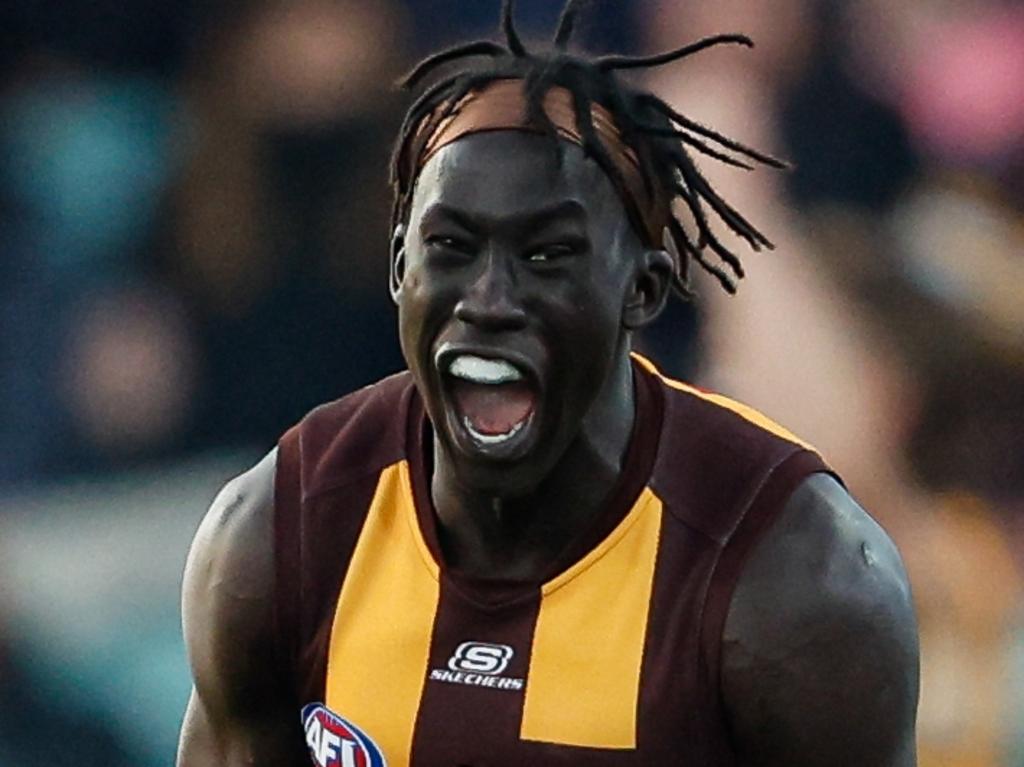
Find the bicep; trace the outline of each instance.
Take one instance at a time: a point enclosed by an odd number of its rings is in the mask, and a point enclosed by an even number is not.
[[[185,571],[182,602],[183,626],[194,685],[183,723],[179,748],[178,767],[288,767],[308,764],[297,710],[285,686],[276,654],[273,626],[273,489],[274,453],[251,471],[228,484],[218,496],[196,534]]]
[[[262,715],[245,714],[237,716],[212,713],[194,688],[185,713],[179,744],[177,767],[303,767],[310,763],[301,740],[298,736],[298,714],[288,717],[285,711],[264,711]]]
[[[178,752],[177,767],[215,767],[226,763],[215,737],[215,731],[203,704],[193,688],[183,719]]]
[[[909,767],[915,763],[914,736],[918,678],[916,626],[905,572],[894,546],[878,525],[830,478],[816,475],[800,487],[745,566],[733,598],[723,637],[722,686],[732,732],[744,764],[750,767],[839,767],[870,764],[879,767]]]

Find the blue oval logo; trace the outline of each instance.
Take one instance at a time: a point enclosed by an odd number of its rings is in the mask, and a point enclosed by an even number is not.
[[[303,708],[301,716],[307,745],[314,763],[320,767],[386,767],[386,761],[378,746],[356,725],[331,711],[321,703],[310,703]]]

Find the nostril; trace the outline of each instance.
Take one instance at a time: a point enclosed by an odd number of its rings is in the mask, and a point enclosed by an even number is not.
[[[456,319],[466,323],[489,329],[516,329],[525,326],[527,316],[525,310],[518,305],[505,299],[492,300],[488,301],[474,298],[468,298],[457,303],[454,312]]]

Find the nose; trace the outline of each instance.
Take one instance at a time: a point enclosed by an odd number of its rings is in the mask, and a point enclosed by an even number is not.
[[[513,267],[492,254],[485,259],[482,271],[465,289],[454,310],[454,315],[459,321],[493,332],[518,330],[526,326],[527,315],[519,300],[515,276],[512,272]]]

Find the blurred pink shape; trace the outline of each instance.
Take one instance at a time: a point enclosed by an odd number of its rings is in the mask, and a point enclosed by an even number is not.
[[[127,455],[154,447],[176,435],[186,423],[192,407],[196,372],[195,354],[182,307],[172,298],[151,287],[133,286],[95,295],[85,300],[74,325],[64,369],[65,394],[69,407],[83,438],[94,448],[106,453]]]
[[[955,159],[986,160],[1004,156],[1024,140],[1024,9],[1009,9],[991,13],[975,21],[959,19],[942,23],[935,27],[934,37],[920,50],[904,84],[903,103],[908,121],[913,129],[932,150]]]

